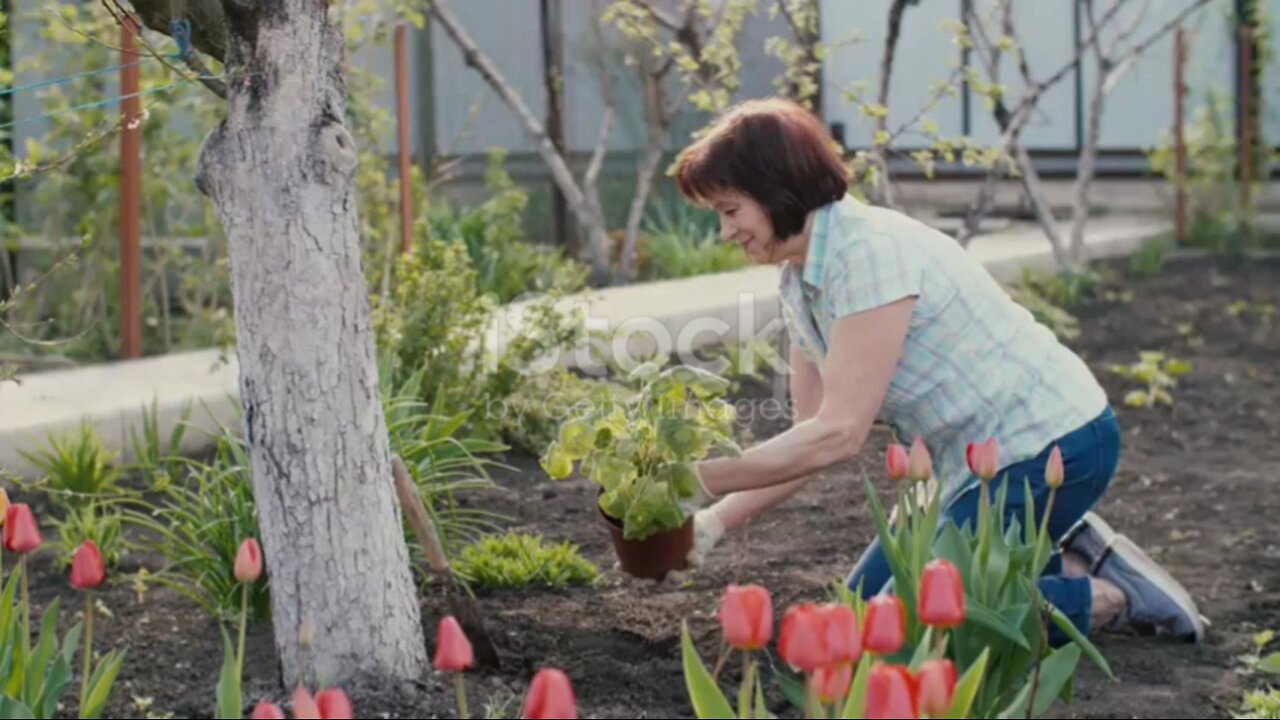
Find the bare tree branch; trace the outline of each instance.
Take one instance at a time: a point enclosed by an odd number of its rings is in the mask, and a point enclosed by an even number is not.
[[[174,6],[171,0],[128,0],[145,26],[158,32],[169,34],[169,21],[184,19],[189,20],[192,28],[192,45],[198,50],[220,61],[225,62],[229,40],[227,15],[222,0],[184,0],[185,18],[172,17]]]
[[[563,193],[580,225],[587,234],[593,253],[592,264],[595,277],[602,280],[608,275],[609,247],[607,233],[599,208],[594,207],[575,179],[567,162],[551,141],[546,130],[523,99],[498,70],[489,57],[480,50],[475,41],[466,31],[443,0],[436,0],[430,4],[430,12],[458,47],[467,65],[474,68],[516,115],[537,146],[538,151],[557,185]]]
[[[901,29],[904,13],[909,0],[894,0],[889,11],[887,32],[880,68],[880,83],[877,99],[880,108],[888,108],[892,76],[897,47],[901,36]],[[876,117],[875,130],[875,149],[871,156],[878,168],[877,179],[877,194],[879,202],[889,207],[897,207],[894,196],[887,157],[888,149],[888,142],[879,142],[887,132],[888,113]]]

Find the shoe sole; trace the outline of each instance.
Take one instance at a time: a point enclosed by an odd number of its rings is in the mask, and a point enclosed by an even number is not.
[[[1207,621],[1199,612],[1196,604],[1184,587],[1126,536],[1121,535],[1115,537],[1111,544],[1111,553],[1118,555],[1132,570],[1140,574],[1160,591],[1172,599],[1191,620],[1194,630],[1194,638],[1188,638],[1189,642],[1200,643],[1204,638]]]

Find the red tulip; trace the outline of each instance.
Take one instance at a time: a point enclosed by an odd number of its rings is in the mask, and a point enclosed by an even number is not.
[[[73,555],[71,570],[70,583],[75,590],[90,590],[95,589],[101,585],[105,577],[104,561],[99,548],[93,540],[85,540],[77,549]]]
[[[772,637],[773,625],[773,610],[770,594],[764,587],[757,585],[738,586],[731,585],[726,588],[719,610],[719,620],[726,639],[732,647],[742,650],[755,650],[765,647]]]
[[[285,720],[287,717],[279,706],[263,701],[256,706],[251,717],[252,720]]]
[[[23,503],[18,503],[9,506],[6,511],[6,520],[4,526],[4,547],[11,552],[22,554],[30,553],[38,549],[42,542],[37,523],[29,506]]]
[[[469,641],[455,618],[449,616],[442,619],[439,624],[436,649],[433,665],[437,670],[448,672],[462,672],[473,665],[474,661],[473,647]]]
[[[961,577],[957,568],[947,560],[938,559],[926,566],[922,574],[917,612],[921,623],[926,626],[943,629],[950,629],[960,626],[965,621],[965,596]]]
[[[298,720],[323,720],[323,716],[320,712],[318,705],[312,695],[304,688],[300,686],[295,690],[294,699],[293,717]]]
[[[848,692],[852,677],[853,670],[851,665],[842,663],[837,665],[830,665],[819,668],[810,675],[809,682],[809,691],[823,703],[829,705],[845,697]]]
[[[832,603],[822,607],[823,615],[825,643],[831,664],[853,664],[859,661],[862,654],[862,640],[857,615],[849,606],[839,603]]]
[[[826,644],[824,616],[818,605],[804,603],[789,608],[782,619],[778,650],[779,654],[790,666],[805,672],[811,672],[831,662]]]
[[[917,713],[912,677],[909,670],[903,666],[878,664],[872,669],[868,680],[865,717],[870,720],[899,718],[915,720]]]
[[[1045,482],[1050,488],[1055,489],[1059,488],[1063,485],[1065,474],[1063,459],[1060,447],[1055,446],[1052,451],[1046,466],[1045,475]]]
[[[941,717],[947,713],[951,705],[957,680],[956,668],[950,660],[930,660],[921,665],[916,678],[917,701],[920,713],[933,717]]]
[[[260,546],[255,538],[246,538],[240,546],[235,561],[234,571],[236,579],[241,583],[248,584],[255,582],[260,576],[262,572],[262,556]]]
[[[929,480],[933,475],[933,466],[931,456],[922,438],[917,437],[912,446],[909,457],[908,468],[908,478],[920,482]]]
[[[886,470],[889,478],[893,481],[899,481],[907,477],[908,472],[909,460],[908,454],[906,448],[900,444],[894,443],[889,446],[886,455]]]
[[[561,670],[546,668],[536,673],[530,685],[521,717],[527,719],[560,718],[573,720],[577,718],[576,699],[569,679]]]
[[[881,656],[892,655],[900,650],[904,641],[906,619],[904,606],[896,596],[882,595],[874,598],[868,603],[863,638],[863,646],[865,650]]]
[[[998,445],[995,438],[991,438],[984,442],[976,444],[970,443],[965,451],[971,473],[984,480],[989,481],[995,477],[999,470],[998,459]]]
[[[350,720],[353,716],[352,706],[347,696],[342,690],[334,688],[323,690],[314,697],[321,715],[326,720]]]

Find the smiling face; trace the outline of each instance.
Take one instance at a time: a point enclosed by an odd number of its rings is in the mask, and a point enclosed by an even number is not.
[[[737,243],[752,261],[758,264],[770,264],[780,262],[780,244],[774,233],[773,226],[763,206],[745,194],[732,190],[726,190],[716,194],[711,200],[711,206],[718,213],[720,224],[720,236],[723,241]]]

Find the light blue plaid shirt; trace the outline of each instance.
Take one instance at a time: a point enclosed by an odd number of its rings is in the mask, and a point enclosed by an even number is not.
[[[932,454],[943,493],[944,507],[977,482],[966,466],[965,445],[994,437],[999,441],[1001,467],[1035,457],[1054,441],[1094,419],[1107,407],[1107,396],[1085,363],[1003,290],[986,270],[952,238],[908,216],[847,198],[816,211],[805,267],[783,264],[781,279],[782,308],[792,339],[825,375],[841,371],[824,365],[828,339],[836,319],[913,296],[917,299],[903,351],[879,415],[905,445],[922,436]]]

